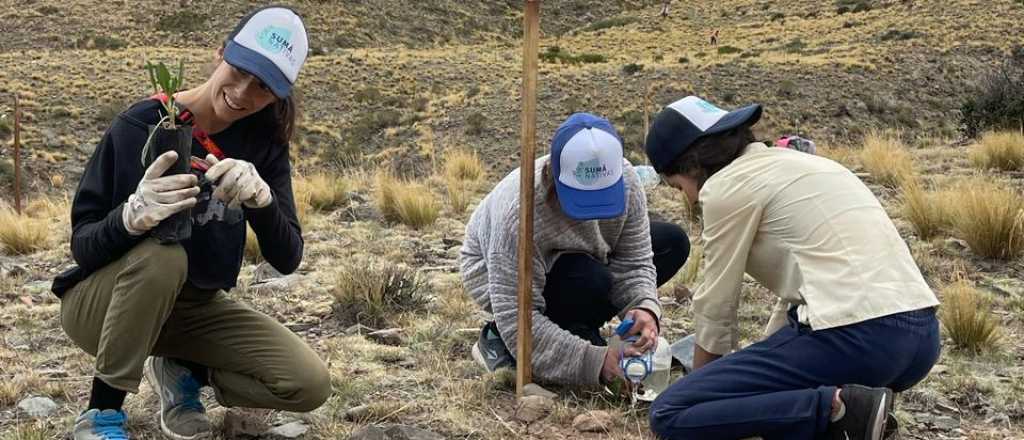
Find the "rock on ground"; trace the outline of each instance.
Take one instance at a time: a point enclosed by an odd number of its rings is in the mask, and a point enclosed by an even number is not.
[[[390,329],[379,330],[366,334],[367,339],[385,345],[397,346],[402,345],[402,338],[401,334],[403,330],[400,328],[388,328]]]
[[[580,432],[606,432],[613,426],[614,420],[613,416],[606,411],[598,410],[594,410],[578,415],[573,421],[573,428]]]
[[[30,417],[41,418],[49,417],[57,411],[58,405],[51,399],[44,397],[30,397],[20,401],[17,406]]]
[[[522,390],[524,396],[539,396],[544,397],[549,399],[553,399],[557,398],[557,394],[546,389],[534,383],[530,383],[525,385]]]
[[[531,423],[545,417],[552,409],[555,403],[552,399],[541,396],[526,396],[519,399],[515,413],[515,419],[525,423]]]
[[[308,432],[309,428],[304,421],[295,421],[281,426],[275,427],[266,432],[264,437],[272,439],[278,439],[282,440],[293,439],[297,439],[303,437]]]
[[[353,433],[348,440],[444,440],[444,437],[430,431],[414,427],[401,425],[391,425],[387,427],[373,426],[369,426]]]

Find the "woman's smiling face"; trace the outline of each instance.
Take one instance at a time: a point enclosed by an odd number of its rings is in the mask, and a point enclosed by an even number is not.
[[[260,111],[267,106],[275,102],[277,98],[269,88],[258,78],[221,60],[211,77],[210,84],[211,101],[218,119],[232,122],[237,121]]]

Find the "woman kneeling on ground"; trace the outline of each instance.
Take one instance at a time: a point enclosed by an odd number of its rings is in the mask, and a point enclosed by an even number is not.
[[[224,291],[234,287],[242,264],[247,222],[258,237],[265,260],[282,273],[292,273],[302,260],[303,242],[293,200],[288,145],[294,128],[297,106],[291,90],[307,54],[307,38],[301,19],[290,9],[270,6],[245,16],[217,53],[217,66],[205,84],[176,94],[183,119],[190,117],[197,135],[191,153],[212,163],[208,170],[198,163],[189,174],[160,177],[178,158],[175,152],[164,153],[145,170],[140,161],[148,130],[165,116],[160,97],[140,101],[117,117],[88,162],[73,203],[71,251],[77,266],[57,277],[53,291],[62,298],[61,317],[63,329],[76,344],[97,358],[88,409],[77,418],[72,434],[75,440],[128,439],[122,407],[127,392],[137,393],[143,372],[160,401],[160,427],[172,439],[208,438],[211,427],[200,399],[200,387],[211,386],[221,406],[309,411],[320,406],[330,394],[330,379],[324,363],[303,340],[272,318],[228,297]],[[177,244],[161,244],[149,234],[161,220],[192,206],[192,237]],[[198,175],[213,183],[213,188],[200,189]]]
[[[650,412],[653,431],[667,439],[737,439],[759,436],[765,439],[805,440],[824,438],[850,440],[882,438],[893,401],[892,391],[904,391],[924,379],[939,356],[940,342],[935,307],[939,304],[889,217],[873,194],[852,172],[830,160],[790,149],[772,148],[755,141],[750,127],[762,116],[760,104],[728,112],[692,95],[668,106],[656,118],[647,137],[646,151],[654,167],[669,184],[703,207],[705,259],[704,280],[693,299],[696,334],[694,372],[674,384],[654,402]],[[738,345],[737,314],[745,272],[781,298],[764,340],[724,357]]]
[[[536,160],[532,323],[533,344],[532,367],[536,378],[550,383],[595,385],[622,377],[618,352],[608,349],[599,329],[614,316],[629,317],[636,321],[629,333],[640,338],[625,351],[631,355],[654,348],[659,331],[660,305],[655,288],[672,277],[684,263],[689,252],[688,236],[676,225],[649,222],[645,193],[632,166],[624,160],[620,138],[609,121],[586,113],[574,114],[556,131],[550,155]],[[520,197],[519,184],[520,172],[517,168],[504,178],[487,196],[471,216],[459,261],[465,289],[494,320],[485,325],[473,350],[474,359],[489,371],[515,365],[510,349],[517,345],[517,244]]]

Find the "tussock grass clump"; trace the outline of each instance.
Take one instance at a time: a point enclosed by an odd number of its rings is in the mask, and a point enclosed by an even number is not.
[[[905,144],[896,135],[873,131],[866,136],[860,156],[861,162],[864,167],[871,175],[874,180],[887,187],[896,188],[914,176],[913,162]]]
[[[479,156],[475,151],[461,150],[454,150],[446,154],[444,168],[445,177],[461,181],[477,181],[484,177],[485,172],[483,164]]]
[[[952,217],[954,229],[959,237],[965,241],[974,253],[985,257],[1001,259],[1012,259],[1024,254],[1024,197],[1004,183],[987,178],[975,177],[961,183],[949,195],[949,206],[955,207]]]
[[[902,216],[911,223],[919,238],[926,240],[935,236],[944,229],[950,226],[951,218],[942,193],[929,192],[923,188],[921,183],[916,179],[910,179],[903,185],[903,192],[900,198]]]
[[[378,207],[387,220],[404,224],[417,229],[434,223],[439,216],[440,206],[436,198],[424,183],[403,180],[385,172],[379,172],[376,176],[376,199]]]
[[[5,254],[20,255],[30,254],[47,247],[51,233],[50,226],[46,220],[18,214],[12,209],[5,206],[0,206],[0,251]]]
[[[973,352],[979,352],[994,347],[998,342],[1000,338],[999,324],[990,312],[988,302],[981,293],[966,280],[961,279],[942,289],[942,304],[939,315],[943,327],[955,346],[961,349]]]
[[[989,132],[983,135],[970,154],[971,163],[977,168],[986,169],[996,168],[1005,171],[1014,171],[1024,169],[1024,135],[1018,132],[1006,131],[1004,132]]]
[[[295,193],[308,196],[309,207],[322,211],[328,211],[339,207],[345,203],[353,183],[345,177],[319,172],[306,177],[295,180]]]
[[[335,315],[346,325],[359,323],[374,328],[395,324],[399,314],[420,310],[429,302],[427,283],[417,275],[415,271],[406,267],[375,258],[357,258],[335,272],[333,286],[331,293],[335,300]]]

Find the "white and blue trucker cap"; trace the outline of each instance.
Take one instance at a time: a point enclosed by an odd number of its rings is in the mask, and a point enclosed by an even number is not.
[[[611,123],[605,119],[586,113],[576,113],[569,117],[557,130],[553,139],[551,156],[552,170],[556,174],[555,187],[561,208],[568,217],[580,221],[620,217],[625,211],[626,197],[623,179],[623,150],[621,141]]]
[[[241,20],[227,40],[224,50],[224,59],[228,64],[254,75],[270,88],[277,97],[282,99],[288,97],[308,54],[308,42],[306,30],[300,17],[291,9],[280,6],[271,6],[256,10]]]
[[[664,172],[681,155],[698,140],[706,136],[724,132],[745,125],[754,125],[762,116],[762,105],[754,104],[731,111],[724,110],[697,96],[688,96],[667,106],[656,115],[647,134],[645,148],[649,160],[657,172]]]

